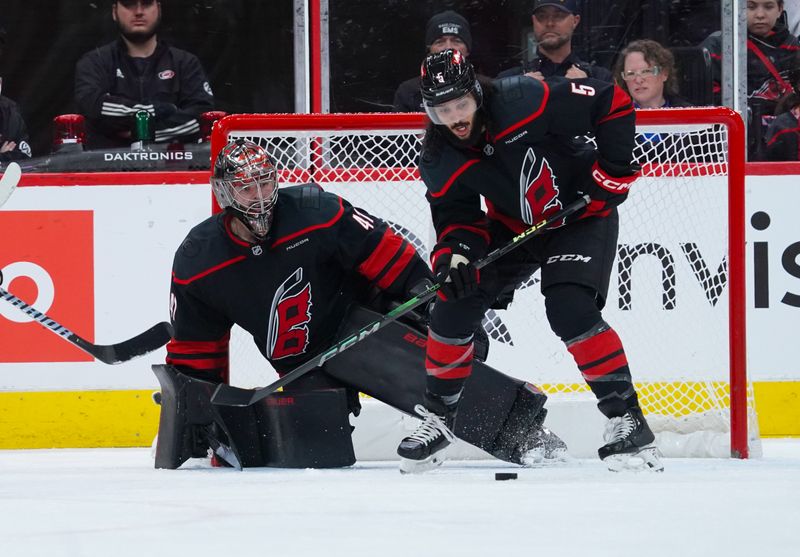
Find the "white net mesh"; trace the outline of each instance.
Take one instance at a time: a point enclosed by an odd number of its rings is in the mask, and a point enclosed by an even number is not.
[[[638,128],[636,157],[643,167],[643,177],[636,182],[627,202],[620,207],[620,232],[617,255],[604,316],[622,338],[642,405],[653,427],[663,433],[659,442],[668,448],[675,444],[674,435],[700,435],[693,443],[712,448],[701,454],[730,456],[729,266],[728,243],[728,131],[724,125],[673,125]],[[228,137],[246,137],[266,147],[276,161],[283,185],[313,181],[384,219],[413,243],[426,259],[435,237],[425,196],[416,168],[423,128],[381,129],[379,115],[370,129],[347,130],[340,120],[329,130],[271,131],[269,116],[258,116],[257,132],[230,130]],[[507,373],[542,386],[549,395],[592,398],[567,350],[547,325],[537,271],[517,293],[509,310],[488,311],[484,325],[492,340],[488,363]],[[244,386],[265,385],[276,377],[241,330],[232,337],[232,383]],[[752,388],[747,384],[750,448],[757,453],[757,427]]]

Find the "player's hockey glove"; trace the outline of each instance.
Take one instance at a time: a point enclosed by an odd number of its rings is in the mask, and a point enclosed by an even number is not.
[[[630,187],[640,174],[639,167],[633,167],[629,169],[630,175],[622,176],[613,176],[604,170],[596,161],[591,170],[592,180],[589,184],[588,191],[591,200],[581,218],[593,216],[607,216],[613,208],[619,205],[626,200]]]
[[[441,286],[437,294],[444,301],[459,299],[473,294],[477,291],[480,280],[480,271],[473,266],[467,257],[461,253],[454,253],[449,248],[438,252],[433,263],[435,279]]]

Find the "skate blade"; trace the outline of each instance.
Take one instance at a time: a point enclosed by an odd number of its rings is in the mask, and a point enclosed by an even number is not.
[[[621,454],[611,455],[602,460],[611,472],[640,471],[663,472],[665,467],[661,461],[661,455],[657,447],[650,446],[642,449],[636,453]]]
[[[528,468],[540,468],[563,465],[568,463],[573,460],[566,449],[556,449],[548,453],[542,449],[533,449],[525,454],[522,458],[522,466]]]
[[[430,456],[428,458],[421,460],[416,460],[401,458],[399,469],[401,474],[419,474],[438,468],[445,460],[444,455],[442,455],[440,450],[440,452]]]

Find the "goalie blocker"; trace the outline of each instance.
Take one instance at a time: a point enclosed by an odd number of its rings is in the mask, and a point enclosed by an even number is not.
[[[162,387],[161,410],[155,468],[176,469],[189,458],[206,456],[209,448],[227,463],[237,468],[247,467],[326,468],[352,465],[355,461],[348,413],[358,414],[358,407],[349,394],[362,392],[407,414],[414,415],[414,406],[422,400],[426,382],[424,363],[426,330],[419,316],[413,316],[406,322],[394,322],[324,364],[324,374],[334,381],[321,381],[341,388],[275,393],[248,407],[217,406],[209,402],[216,384],[184,375],[172,366],[154,365],[153,369]],[[501,460],[521,464],[546,416],[546,395],[533,385],[510,377],[476,359],[472,375],[466,384],[455,428],[455,435]],[[380,316],[364,307],[354,307],[349,313],[342,334],[358,330]]]

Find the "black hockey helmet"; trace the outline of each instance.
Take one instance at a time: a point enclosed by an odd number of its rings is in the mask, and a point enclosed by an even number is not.
[[[458,50],[448,49],[438,53],[430,54],[424,59],[421,69],[421,92],[425,106],[436,106],[464,96],[470,93],[474,94],[480,106],[482,99],[482,90],[477,80],[473,66]]]
[[[212,172],[211,183],[215,196],[220,207],[231,210],[248,228],[258,239],[266,238],[270,228],[277,199],[278,185],[276,168],[271,158],[264,148],[254,142],[241,138],[237,138],[226,145],[217,155]]]
[[[434,124],[443,124],[439,114],[441,111],[435,108],[459,99],[465,99],[469,94],[474,98],[475,104],[472,110],[476,111],[481,107],[483,100],[483,92],[472,65],[458,50],[448,49],[441,52],[428,55],[424,60],[421,67],[421,92],[426,112]]]

